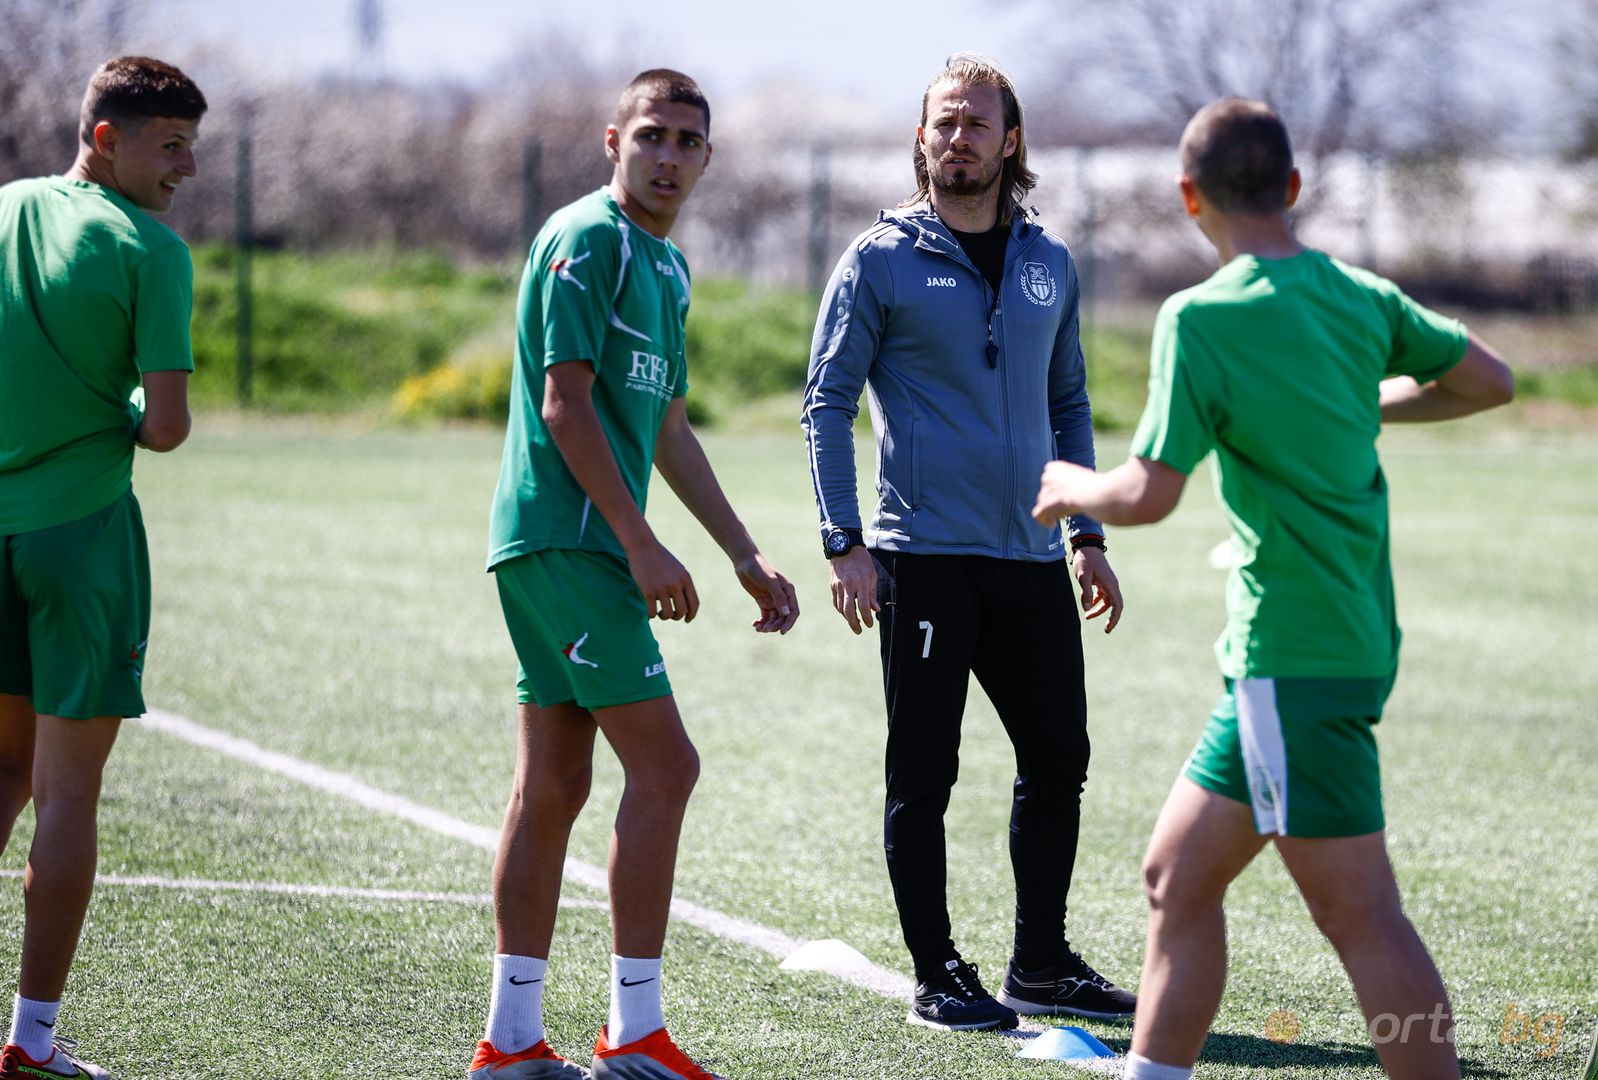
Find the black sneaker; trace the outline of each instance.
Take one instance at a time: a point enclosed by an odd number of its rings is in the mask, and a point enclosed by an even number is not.
[[[955,958],[947,962],[945,971],[926,982],[917,984],[914,998],[906,1019],[912,1024],[948,1031],[1015,1028],[1019,1022],[1016,1012],[998,1003],[981,985],[976,966]]]
[[[1103,978],[1066,944],[1057,963],[1035,971],[1021,971],[1012,959],[1008,967],[998,1000],[1018,1013],[1028,1015],[1067,1015],[1104,1020],[1130,1018],[1135,1014],[1137,997]]]

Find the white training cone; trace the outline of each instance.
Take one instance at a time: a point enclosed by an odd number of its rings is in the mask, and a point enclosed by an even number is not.
[[[1041,1059],[1071,1062],[1112,1058],[1116,1056],[1112,1050],[1092,1035],[1081,1028],[1072,1026],[1058,1026],[1048,1028],[1031,1041],[1017,1055],[1022,1058]]]
[[[871,965],[865,956],[845,942],[837,939],[824,939],[806,942],[781,962],[780,969],[795,971],[817,971],[834,972],[869,969]]]

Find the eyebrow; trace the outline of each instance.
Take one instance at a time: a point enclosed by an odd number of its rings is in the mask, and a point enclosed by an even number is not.
[[[703,140],[707,138],[706,134],[700,130],[691,128],[673,129],[663,125],[645,124],[636,129],[639,133],[646,132],[659,132],[664,133],[676,130],[682,135],[690,136]]]

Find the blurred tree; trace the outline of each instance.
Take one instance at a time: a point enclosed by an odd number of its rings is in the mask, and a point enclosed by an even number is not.
[[[355,0],[353,16],[357,47],[356,66],[358,72],[363,71],[375,75],[382,74],[385,59],[384,48],[386,21],[382,0]]]
[[[1553,44],[1557,58],[1561,113],[1567,125],[1561,140],[1563,152],[1573,159],[1598,159],[1598,0],[1573,0],[1565,12],[1568,18],[1555,24]]]
[[[1039,127],[1079,142],[1171,141],[1197,109],[1220,96],[1235,95],[1267,100],[1284,115],[1301,157],[1316,160],[1345,149],[1391,154],[1479,144],[1489,126],[1471,121],[1483,113],[1467,100],[1459,76],[1459,41],[1474,15],[1474,0],[1083,0],[1082,17],[1065,30],[1043,35],[1068,60],[1055,64],[1056,86],[1043,88]]]
[[[76,154],[78,106],[90,75],[106,59],[121,52],[142,18],[142,6],[134,0],[0,0],[0,125],[0,183],[26,176],[63,172]]]

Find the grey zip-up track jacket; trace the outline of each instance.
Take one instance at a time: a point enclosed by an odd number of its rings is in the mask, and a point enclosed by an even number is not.
[[[822,527],[860,528],[853,432],[862,386],[867,392],[877,446],[877,507],[866,536],[868,546],[906,553],[967,554],[1040,562],[1064,558],[1068,549],[1059,528],[1045,529],[1030,517],[1045,463],[1055,458],[1094,467],[1092,420],[1079,333],[1079,285],[1073,261],[1063,240],[1017,214],[1010,233],[998,297],[928,204],[901,211],[887,211],[845,251],[826,289],[814,334],[802,422]],[[1096,520],[1081,515],[1068,520],[1070,535],[1104,532]]]

